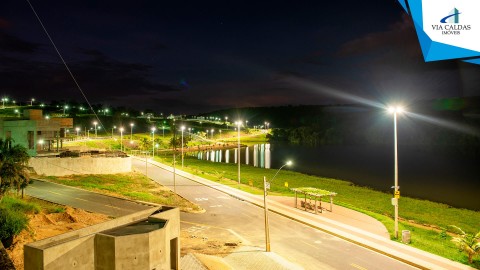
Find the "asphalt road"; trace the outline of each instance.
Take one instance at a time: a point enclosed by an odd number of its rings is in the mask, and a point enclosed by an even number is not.
[[[109,216],[116,217],[122,216],[137,211],[143,210],[152,206],[103,195],[79,189],[47,182],[35,180],[33,183],[26,188],[26,194],[49,201],[82,209],[93,212],[101,213]]]
[[[307,269],[358,269],[362,270],[383,269],[417,269],[413,267],[339,238],[304,225],[273,213],[269,213],[270,226],[271,250],[288,260]],[[228,229],[241,238],[243,243],[256,249],[265,247],[264,218],[264,213],[263,209],[246,202],[237,199],[219,191],[177,175],[175,179],[175,191],[181,196],[202,206],[207,211],[202,214],[181,213],[182,229],[187,226],[195,230],[206,230],[211,227]],[[173,174],[154,165],[148,164],[147,173],[150,178],[163,185],[174,189]],[[138,172],[146,173],[145,162],[132,159],[133,166]]]

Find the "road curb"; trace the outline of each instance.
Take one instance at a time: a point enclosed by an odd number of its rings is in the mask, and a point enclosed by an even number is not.
[[[375,247],[381,245],[370,241],[372,240],[363,239],[348,232],[343,232],[339,229],[335,229],[327,225],[316,225],[317,221],[310,221],[304,220],[300,217],[291,216],[279,210],[269,208],[269,211],[295,221],[337,237],[375,252],[420,269],[443,269],[447,270],[453,267],[456,269],[474,269],[467,265],[465,265],[419,249],[401,244],[393,241],[387,243],[390,245],[402,245],[398,248],[407,249],[415,249],[415,251],[412,250],[409,252],[424,253],[423,256],[427,257],[432,256],[439,257],[434,259],[444,265],[448,265],[450,268],[445,268],[434,263],[421,259],[416,258],[397,250],[392,250],[392,248],[387,246],[382,246],[385,248]],[[245,192],[212,181],[175,168],[176,174],[221,192],[235,198],[249,203],[264,209],[263,202],[264,201],[258,202],[247,196],[239,196],[230,192]],[[148,162],[152,165],[173,173],[173,168],[167,165],[154,161],[149,160]],[[209,185],[206,181],[214,183],[216,185]],[[227,189],[235,189],[231,191]]]
[[[53,184],[62,186],[70,188],[77,189],[82,191],[86,191],[100,195],[113,198],[131,202],[139,204],[141,204],[154,207],[162,206],[164,205],[157,204],[155,203],[142,201],[129,199],[130,198],[125,198],[107,194],[97,192],[89,190],[79,188],[74,186],[69,186],[64,184],[56,183],[45,179],[41,179],[31,178],[35,181],[47,182]],[[51,202],[49,200],[41,199],[43,200]],[[53,203],[57,204],[59,203],[52,202]]]

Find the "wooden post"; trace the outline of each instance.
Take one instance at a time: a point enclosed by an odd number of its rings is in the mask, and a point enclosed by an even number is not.
[[[332,211],[333,207],[332,209],[333,203],[333,197],[334,196],[330,195],[330,212],[332,212]]]
[[[320,212],[323,213],[322,205],[321,196],[320,197],[320,205],[319,203]]]
[[[318,213],[317,208],[317,198],[315,195],[315,205],[314,206],[316,215]]]
[[[295,208],[299,207],[298,206],[297,201],[297,192],[295,189]]]
[[[304,202],[304,210],[307,211],[307,204],[306,200],[307,196],[305,192],[304,195],[305,195]]]

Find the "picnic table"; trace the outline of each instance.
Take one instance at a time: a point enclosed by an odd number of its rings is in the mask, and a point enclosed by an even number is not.
[[[297,188],[289,189],[295,192],[295,208],[298,208],[298,194],[303,194],[305,199],[301,201],[301,207],[303,207],[305,211],[310,210],[312,210],[318,213],[318,210],[323,211],[322,204],[322,197],[329,196],[330,198],[330,207],[329,211],[332,212],[333,210],[333,198],[337,193],[311,187],[301,187]],[[314,204],[311,203],[312,199],[314,200]],[[320,203],[317,207],[317,200]],[[306,201],[308,196],[309,202]]]

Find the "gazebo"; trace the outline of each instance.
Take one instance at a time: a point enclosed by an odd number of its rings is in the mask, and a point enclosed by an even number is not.
[[[298,208],[298,203],[297,199],[299,193],[304,195],[304,200],[301,201],[301,208],[302,206],[306,212],[308,207],[309,210],[314,210],[317,214],[319,209],[322,213],[322,197],[329,196],[330,198],[330,207],[329,211],[332,212],[333,208],[333,198],[337,193],[311,187],[301,187],[297,188],[291,188],[291,190],[295,192],[295,208]],[[312,199],[314,200],[314,204],[311,203]],[[306,201],[308,196],[309,202]],[[317,208],[317,200],[319,204]]]

